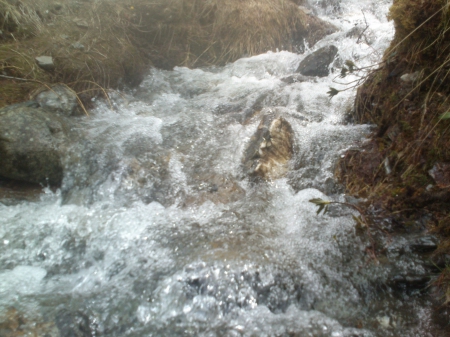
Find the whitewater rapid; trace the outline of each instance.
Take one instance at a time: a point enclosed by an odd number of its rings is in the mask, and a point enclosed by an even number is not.
[[[55,322],[62,335],[82,331],[82,336],[378,336],[427,336],[418,322],[427,320],[429,309],[420,298],[396,296],[384,285],[393,268],[400,274],[422,268],[412,260],[402,260],[388,268],[373,261],[366,251],[371,244],[366,236],[356,230],[355,209],[336,205],[325,215],[316,215],[317,207],[308,201],[313,198],[340,201],[348,200],[334,174],[336,162],[348,148],[357,148],[369,134],[371,127],[349,123],[356,89],[344,90],[330,100],[328,88],[347,89],[364,73],[339,78],[340,67],[348,59],[361,68],[378,63],[393,36],[393,25],[385,17],[391,2],[377,0],[341,0],[338,11],[334,6],[315,8],[321,18],[334,24],[339,30],[302,54],[278,51],[241,59],[225,66],[200,69],[175,68],[171,71],[151,69],[138,89],[122,92],[111,92],[111,100],[98,99],[90,117],[80,119],[80,127],[86,134],[86,143],[75,146],[61,189],[55,192],[47,190],[38,202],[25,202],[10,206],[0,204],[0,311],[4,315],[11,306],[37,321]],[[241,161],[244,152],[263,115],[271,113],[285,118],[294,129],[295,151],[287,176],[273,181],[254,183],[242,174]],[[309,52],[333,43],[339,50],[328,77],[290,83],[284,79],[291,75]],[[357,27],[364,35],[349,33]]]

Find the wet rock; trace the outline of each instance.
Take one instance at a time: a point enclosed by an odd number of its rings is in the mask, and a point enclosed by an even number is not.
[[[0,167],[0,176],[12,179],[36,183],[55,185],[59,185],[63,177],[63,167],[61,158],[62,144],[67,141],[66,131],[69,127],[67,122],[60,118],[40,108],[33,108],[19,104],[18,106],[11,106],[0,110],[0,156],[2,159],[2,164]]]
[[[319,6],[327,11],[325,12],[330,14],[333,13],[337,13],[341,12],[341,0],[316,0],[315,3],[318,7]]]
[[[437,238],[433,235],[427,235],[425,236],[419,237],[411,242],[410,243],[409,245],[412,251],[419,252],[429,252],[434,251],[437,247],[438,242]]]
[[[33,99],[38,102],[41,107],[47,111],[54,112],[68,117],[74,114],[78,105],[77,98],[76,94],[71,89],[64,85],[56,84],[49,89],[45,88],[46,90],[41,91],[34,95]]]
[[[71,312],[66,310],[62,310],[56,317],[56,325],[60,332],[60,335],[66,337],[92,337],[93,335],[90,325],[89,318],[84,314],[78,311],[76,312]]]
[[[40,196],[43,192],[42,186],[38,184],[23,182],[14,180],[4,179],[0,178],[0,202],[8,206],[17,204],[23,201],[33,202],[39,200]]]
[[[227,103],[222,103],[216,106],[213,111],[217,114],[220,115],[230,113],[237,112],[245,108],[245,106],[246,102],[242,100],[243,101]]]
[[[200,295],[209,298],[220,305],[215,307],[226,314],[236,308],[250,308],[255,305],[267,307],[272,312],[278,314],[286,311],[290,305],[294,304],[299,305],[302,309],[307,310],[311,309],[309,302],[313,302],[315,295],[307,290],[302,286],[300,277],[292,274],[288,271],[280,270],[269,272],[263,269],[247,271],[230,271],[202,265],[191,265],[186,268],[186,275],[179,280],[183,286],[185,295],[188,300],[192,300]]]
[[[301,62],[299,66],[296,71],[306,76],[314,76],[323,77],[328,76],[329,72],[329,66],[333,61],[338,51],[337,47],[330,45],[319,49],[311,54],[305,57]]]
[[[240,100],[236,102],[232,102],[218,105],[214,110],[215,113],[220,114],[226,114],[230,113],[232,117],[236,119],[239,123],[244,124],[248,122],[252,117],[258,113],[263,109],[264,103],[268,96],[268,92],[264,92],[253,95],[251,95],[244,100]]]
[[[265,179],[275,179],[284,175],[287,171],[287,167],[288,161],[293,157],[293,131],[291,125],[282,117],[275,118],[271,115],[265,115],[260,123],[256,132],[252,137],[242,160],[245,174],[252,176],[256,176]]]
[[[289,84],[305,82],[311,80],[308,77],[300,74],[294,74],[289,76],[288,76],[281,79],[282,82]]]
[[[365,42],[366,44],[371,45],[376,41],[376,35],[374,31],[370,29],[369,28],[368,26],[364,27],[359,26],[355,26],[346,32],[345,37],[352,38],[357,38],[357,43]]]
[[[50,56],[40,56],[35,58],[37,65],[44,70],[49,71],[53,71],[55,68],[55,66],[53,62],[53,58]]]
[[[359,26],[355,26],[346,32],[345,37],[349,37],[352,38],[361,36],[365,29]]]
[[[233,177],[219,174],[208,174],[200,177],[196,177],[193,182],[193,187],[194,193],[187,196],[184,203],[185,206],[194,205],[200,205],[207,201],[212,201],[215,205],[220,203],[225,204],[239,200],[245,196],[245,191]]]
[[[389,286],[399,289],[404,290],[424,290],[428,284],[430,280],[430,275],[412,274],[413,273],[405,275],[397,275],[392,277],[388,283]]]

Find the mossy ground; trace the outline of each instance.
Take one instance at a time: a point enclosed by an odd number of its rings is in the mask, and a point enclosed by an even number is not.
[[[354,113],[355,121],[377,125],[370,141],[359,150],[348,151],[339,164],[337,174],[346,185],[349,192],[368,199],[369,204],[384,212],[384,216],[391,216],[400,227],[409,230],[416,224],[418,219],[429,218],[428,230],[440,236],[442,242],[435,253],[436,261],[442,256],[440,268],[444,271],[438,281],[443,294],[450,294],[450,274],[448,270],[450,263],[450,182],[450,128],[450,119],[442,119],[444,115],[450,111],[450,2],[446,0],[395,0],[389,14],[395,25],[396,33],[380,67],[369,75],[366,81],[358,90]],[[406,82],[400,78],[403,74],[417,74],[413,81]],[[449,304],[450,300],[445,300],[445,305]],[[439,174],[432,174],[437,170]]]
[[[48,83],[63,83],[75,90],[86,103],[92,95],[103,94],[103,88],[120,88],[126,85],[135,85],[140,82],[146,70],[151,66],[168,69],[178,66],[196,67],[225,64],[241,57],[254,55],[273,50],[297,50],[302,48],[305,42],[310,46],[334,30],[332,26],[315,17],[306,15],[293,0],[132,0],[106,0],[75,2],[54,2],[50,0],[0,0],[0,75]],[[28,99],[26,87],[17,89],[11,97],[7,91],[13,89],[0,89],[0,106]],[[55,70],[51,72],[45,72],[36,65],[34,58],[43,55],[54,57]]]

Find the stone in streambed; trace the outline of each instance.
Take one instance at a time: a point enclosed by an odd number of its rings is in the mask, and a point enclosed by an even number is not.
[[[337,47],[331,45],[319,49],[304,58],[301,62],[296,72],[298,72],[306,76],[313,76],[324,77],[329,75],[329,66],[333,61],[338,51]]]
[[[267,180],[272,179],[276,179],[283,176],[288,171],[288,163],[293,155],[294,140],[292,127],[284,118],[280,117],[275,118],[271,115],[265,115],[260,123],[256,132],[251,138],[244,155],[242,161],[245,174],[255,177],[259,177]]]

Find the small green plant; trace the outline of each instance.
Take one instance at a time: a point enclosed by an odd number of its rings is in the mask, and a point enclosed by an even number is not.
[[[333,201],[329,201],[318,198],[314,198],[309,200],[309,202],[314,203],[317,207],[318,205],[317,215],[319,215],[323,210],[323,215],[324,215],[328,212],[328,208],[330,204],[338,204],[346,206],[354,209],[360,213],[359,217],[353,216],[355,215],[352,216],[357,223],[362,227],[368,227],[366,219],[365,219],[363,211],[357,206],[353,204],[345,202]]]
[[[446,111],[448,112],[443,113],[440,117],[441,121],[442,120],[450,119],[450,111]]]
[[[330,99],[337,95],[340,91],[341,90],[338,90],[332,87],[328,88],[330,89],[327,93],[330,98]]]
[[[360,86],[367,78],[369,75],[369,70],[374,68],[374,67],[378,66],[383,62],[366,67],[360,68],[356,66],[354,62],[350,60],[346,60],[343,66],[339,75],[334,78],[333,82],[335,83],[347,86],[345,89],[339,90],[335,88],[331,87],[327,93],[330,99],[337,95],[338,93],[356,88]],[[356,74],[357,79],[347,83],[341,83],[336,81],[337,77],[341,78],[345,78],[349,74]],[[355,72],[358,71],[358,73]]]
[[[313,203],[318,206],[317,215],[321,215],[320,214],[322,210],[324,211],[323,214],[326,214],[328,210],[328,207],[331,202],[330,201],[326,201],[322,199],[318,198],[313,198],[315,199],[310,199],[309,202]]]
[[[366,219],[364,215],[363,210],[354,204],[346,202],[333,201],[329,201],[318,198],[313,198],[308,201],[318,206],[317,215],[319,215],[323,210],[323,214],[326,214],[328,211],[329,205],[334,204],[338,204],[346,206],[355,209],[360,215],[358,216],[352,215],[353,220],[356,222],[356,227],[359,229],[366,229],[367,236],[371,244],[367,249],[367,253],[368,253],[370,257],[377,261],[376,252],[375,253],[376,247],[375,242],[371,233],[370,228]]]

